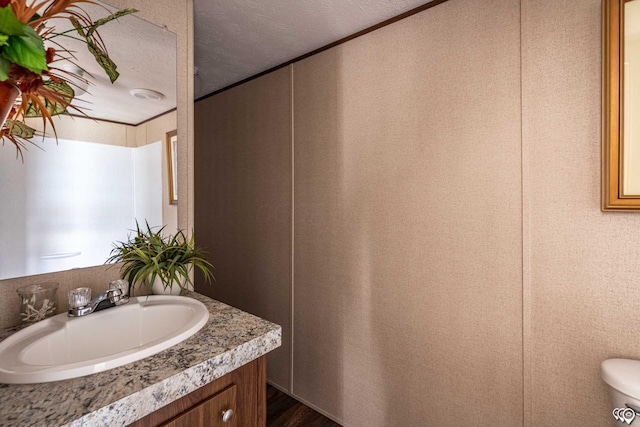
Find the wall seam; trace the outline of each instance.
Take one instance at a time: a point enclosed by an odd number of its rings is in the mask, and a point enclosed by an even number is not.
[[[523,14],[525,0],[520,0],[520,78],[520,123],[521,167],[521,222],[522,232],[521,237],[522,251],[521,255],[522,281],[522,362],[523,371],[522,375],[523,381],[522,385],[523,389],[523,427],[529,427],[533,426],[532,397],[531,389],[532,385],[531,368],[531,348],[532,344],[531,335],[531,270],[529,262],[531,258],[530,247],[531,242],[530,229],[530,203],[527,183],[529,151],[525,141],[524,118],[524,54],[523,50],[524,42],[524,19]]]
[[[290,246],[290,374],[289,385],[290,393],[293,394],[294,376],[294,305],[295,280],[294,278],[295,258],[295,253],[294,249],[295,243],[295,168],[295,135],[294,118],[295,114],[294,107],[294,72],[293,63],[290,66],[290,140],[291,172],[291,201]]]

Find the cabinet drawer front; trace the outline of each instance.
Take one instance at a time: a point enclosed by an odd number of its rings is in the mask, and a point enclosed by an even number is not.
[[[165,427],[237,427],[237,386],[233,384],[197,405],[174,418],[161,426]],[[227,421],[222,420],[226,412]],[[233,411],[233,415],[228,411]]]

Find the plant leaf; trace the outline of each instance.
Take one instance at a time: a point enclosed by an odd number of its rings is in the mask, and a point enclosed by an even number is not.
[[[115,20],[127,15],[138,12],[138,9],[122,9],[104,18],[100,19],[96,21],[88,28],[87,34],[90,38],[97,28],[113,20]]]
[[[7,35],[24,35],[24,24],[18,20],[16,16],[10,6],[6,6],[8,7],[0,8],[0,33]]]
[[[88,51],[95,57],[96,61],[103,69],[113,84],[119,76],[116,65],[110,58],[106,52],[99,47],[92,37],[92,32],[86,33],[85,32],[82,26],[76,18],[69,18],[72,24],[80,36],[85,39]]]
[[[29,26],[25,25],[24,32],[25,36],[10,36],[7,45],[3,47],[3,56],[10,61],[15,63],[41,76],[43,70],[47,70],[46,55],[43,42],[39,35]]]
[[[4,81],[8,79],[9,77],[9,73],[11,66],[11,62],[2,56],[0,56],[0,81]]]
[[[60,95],[61,98],[65,100],[66,104],[62,102],[57,102],[52,99],[47,99],[46,97],[39,95],[39,97],[48,112],[52,116],[66,113],[66,108],[73,99],[75,93],[72,87],[64,81],[59,81],[55,82],[51,80],[43,82],[44,87]],[[25,117],[43,117],[39,107],[30,102],[25,113]]]
[[[118,79],[119,75],[116,64],[112,61],[108,55],[94,43],[88,39],[87,43],[87,47],[89,51],[95,58],[97,62],[103,69],[109,78],[112,84]]]
[[[16,136],[21,138],[28,139],[33,138],[35,134],[35,129],[32,128],[20,121],[16,121],[9,119],[6,120],[6,125],[10,130],[10,135]]]

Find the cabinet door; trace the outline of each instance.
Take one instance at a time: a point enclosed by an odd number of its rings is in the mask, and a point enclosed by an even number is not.
[[[237,412],[236,399],[236,392],[237,386],[233,384],[220,392],[181,414],[172,420],[162,425],[164,427],[237,427],[236,421],[238,417],[234,414]],[[225,422],[223,418],[226,411],[232,410],[234,415]]]

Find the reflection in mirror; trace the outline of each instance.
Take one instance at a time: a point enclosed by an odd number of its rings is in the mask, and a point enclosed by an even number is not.
[[[177,227],[177,206],[169,204],[167,156],[164,144],[166,133],[176,128],[176,35],[134,16],[128,16],[103,27],[101,35],[120,73],[120,78],[112,85],[83,45],[69,39],[64,45],[77,56],[77,61],[91,76],[92,83],[85,94],[76,93],[77,102],[91,118],[64,116],[54,117],[58,142],[50,133],[44,138],[37,138],[24,154],[24,162],[16,159],[13,144],[5,144],[0,150],[0,279],[66,270],[103,264],[109,255],[113,242],[125,240],[137,221],[155,226],[167,226],[167,232],[174,232]],[[95,19],[108,14],[102,7],[88,4],[82,7]],[[134,89],[150,89],[164,95],[149,98],[129,93]],[[42,131],[41,119],[34,119],[28,124]]]

